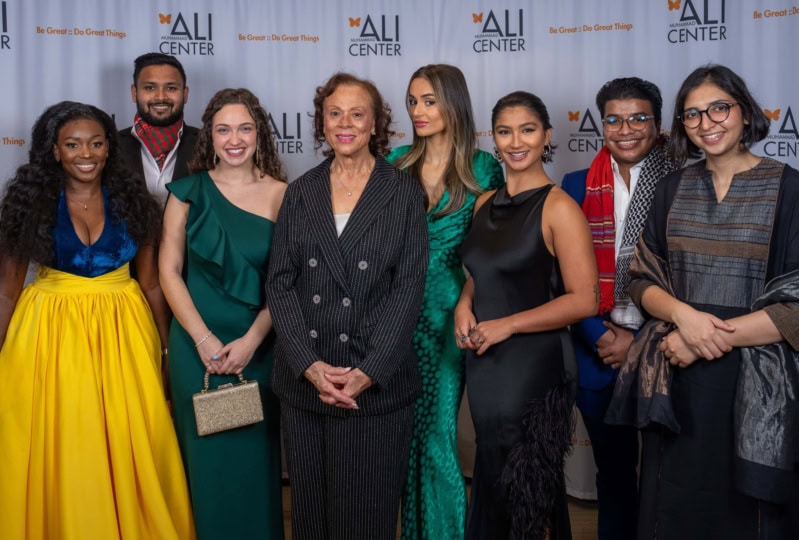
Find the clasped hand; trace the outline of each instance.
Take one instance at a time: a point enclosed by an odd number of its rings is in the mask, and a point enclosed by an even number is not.
[[[358,368],[342,367],[335,367],[319,359],[311,365],[305,372],[305,376],[316,388],[319,392],[319,398],[324,403],[341,408],[356,409],[360,408],[354,399],[373,384],[372,379]]]
[[[671,364],[681,367],[687,367],[700,358],[711,360],[719,358],[731,351],[733,347],[728,343],[728,334],[735,331],[735,327],[715,316],[692,308],[687,308],[674,317],[677,329],[662,339],[659,348],[669,360]]]
[[[604,321],[604,325],[609,329],[596,341],[597,353],[604,363],[614,369],[618,369],[625,359],[633,339],[633,334],[632,332],[609,321]]]
[[[471,310],[463,309],[456,309],[455,316],[455,337],[458,347],[462,349],[468,349],[476,351],[477,356],[481,355],[491,346],[506,340],[513,334],[510,322],[503,319],[496,319],[477,323]]]
[[[224,345],[215,335],[211,335],[207,340],[198,347],[201,360],[210,373],[219,375],[234,374],[240,374],[252,358],[257,347],[246,335]]]

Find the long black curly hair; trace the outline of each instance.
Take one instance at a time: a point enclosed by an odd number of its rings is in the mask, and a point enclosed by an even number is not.
[[[110,203],[109,213],[115,223],[126,222],[128,234],[140,244],[156,244],[159,238],[161,214],[157,202],[147,191],[144,182],[133,172],[125,167],[120,153],[115,123],[107,113],[94,106],[70,101],[62,101],[47,108],[37,120],[32,129],[28,164],[20,166],[8,184],[0,206],[0,248],[4,255],[45,265],[53,264],[53,229],[56,222],[57,204],[60,194],[65,188],[67,176],[54,154],[59,132],[66,123],[76,120],[94,120],[102,126],[108,142],[108,156],[102,172],[101,183],[107,192]]]

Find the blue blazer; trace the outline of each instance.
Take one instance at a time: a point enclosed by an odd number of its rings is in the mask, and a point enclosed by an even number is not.
[[[596,315],[583,320],[571,326],[571,332],[577,358],[579,371],[579,387],[592,390],[600,390],[614,384],[618,370],[604,364],[597,354],[595,344],[598,339],[608,330],[603,323],[608,317]],[[585,188],[588,169],[584,169],[565,174],[561,186],[578,204],[582,205],[585,194]]]

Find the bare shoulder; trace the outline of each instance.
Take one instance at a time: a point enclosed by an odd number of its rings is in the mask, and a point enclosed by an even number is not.
[[[282,204],[288,184],[287,183],[276,179],[268,175],[266,175],[260,179],[260,183],[262,186],[263,193],[265,194],[268,207],[267,215],[272,219],[276,218],[278,212]]]
[[[554,184],[545,202],[544,209],[545,212],[556,212],[559,214],[563,212],[570,213],[576,213],[583,217],[582,208],[575,202],[573,198],[560,187]]]
[[[495,194],[497,190],[495,189],[493,190],[487,191],[483,193],[477,198],[475,202],[473,214],[476,214],[478,210],[482,207],[484,203],[488,200]]]

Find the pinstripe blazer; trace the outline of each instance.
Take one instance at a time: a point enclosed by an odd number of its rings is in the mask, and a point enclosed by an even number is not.
[[[329,158],[290,184],[287,189],[274,232],[267,285],[267,298],[277,335],[274,352],[273,391],[288,405],[320,414],[335,415],[376,415],[396,410],[412,403],[419,394],[421,386],[412,339],[419,312],[428,262],[427,227],[423,192],[417,182],[378,157],[374,170],[340,237],[337,236],[331,203]],[[374,384],[358,397],[359,410],[341,409],[325,404],[319,399],[317,390],[304,376],[305,370],[318,359],[335,366],[357,367],[372,378]]]

